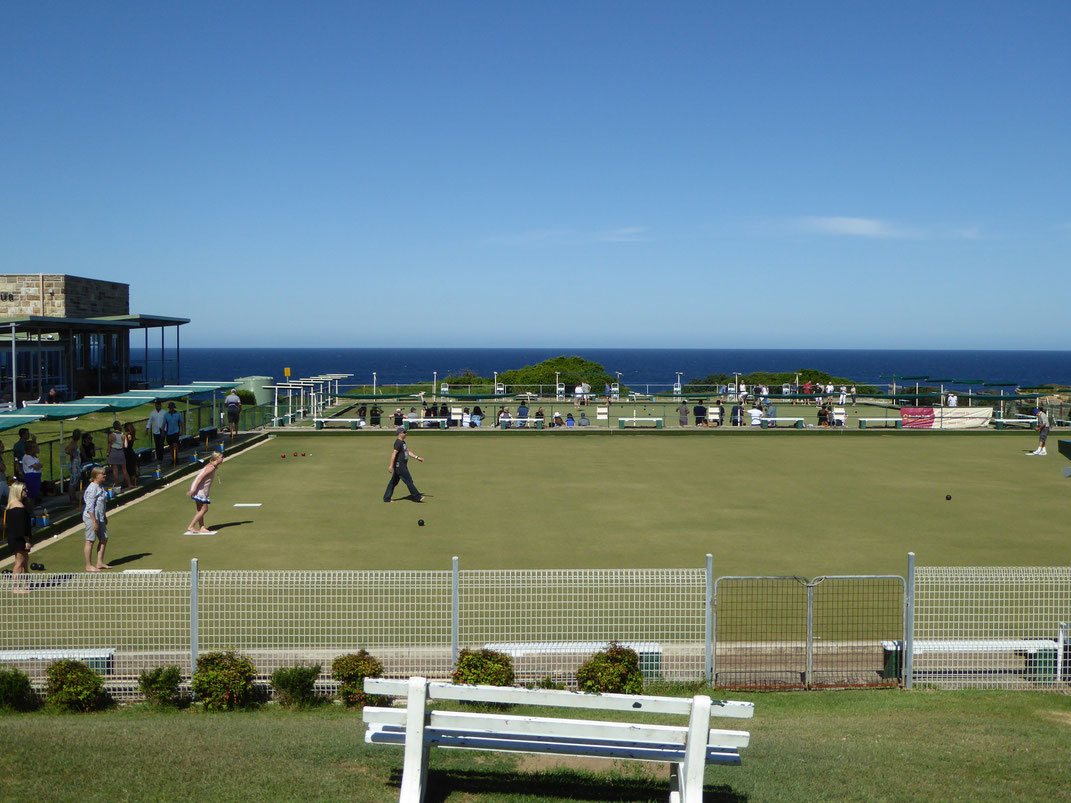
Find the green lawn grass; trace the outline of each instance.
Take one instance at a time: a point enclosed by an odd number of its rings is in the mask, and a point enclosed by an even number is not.
[[[1071,786],[1071,697],[1063,695],[984,692],[857,692],[734,694],[733,698],[756,701],[756,717],[748,721],[730,721],[753,735],[742,766],[707,768],[707,801],[786,801],[815,800],[954,801],[1061,800]],[[344,800],[374,803],[397,800],[402,748],[366,746],[358,713],[328,706],[305,712],[286,712],[274,707],[258,712],[211,714],[190,710],[158,715],[136,709],[89,715],[20,714],[0,716],[9,749],[0,756],[0,798],[9,801],[70,800],[99,801],[222,800]],[[538,801],[664,801],[669,793],[665,767],[631,762],[601,762],[433,749],[427,801],[534,803]]]
[[[714,555],[715,574],[774,574],[905,573],[907,551],[916,551],[920,565],[1052,565],[1064,561],[1071,487],[1059,472],[1062,457],[1023,457],[1036,442],[1030,433],[959,435],[932,433],[785,432],[705,432],[697,434],[415,432],[409,445],[427,461],[411,468],[427,502],[381,502],[393,437],[385,433],[324,433],[275,438],[225,461],[207,521],[220,531],[216,537],[183,537],[194,506],[185,495],[189,477],[111,515],[109,558],[129,558],[122,568],[188,569],[192,556],[205,569],[449,569],[451,556],[460,556],[462,568],[590,568],[702,566],[706,552]],[[35,549],[32,557],[54,572],[82,567],[80,534]],[[234,503],[262,503],[260,508],[236,508]]]

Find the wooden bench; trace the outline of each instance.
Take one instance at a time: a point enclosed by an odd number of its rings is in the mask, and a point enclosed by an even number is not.
[[[543,429],[545,419],[532,417],[525,418],[513,418],[500,421],[500,428],[503,430],[510,428],[528,428]]]
[[[73,659],[84,663],[92,670],[101,674],[112,674],[114,667],[114,661],[116,650],[112,648],[100,649],[52,649],[0,650],[0,663],[8,663],[22,665],[32,665],[38,662],[46,662],[50,663],[61,660]]]
[[[366,425],[363,418],[344,418],[334,417],[332,418],[314,418],[314,426],[316,430],[321,430],[325,428],[327,424],[340,423],[348,424],[351,430],[356,430]]]
[[[655,428],[659,429],[663,428],[663,419],[654,417],[623,417],[618,419],[618,429],[626,429],[626,422],[630,422],[634,424],[642,423],[653,423]]]
[[[772,421],[775,426],[781,422],[791,422],[791,426],[798,429],[803,429],[805,425],[805,419],[801,417],[785,417],[778,416],[774,417],[765,417],[760,420],[760,424],[761,428],[769,428]]]
[[[896,429],[902,429],[902,419],[898,417],[894,418],[887,417],[885,418],[858,418],[859,429],[867,429],[869,424],[881,424],[887,429],[890,425]]]
[[[991,419],[997,430],[1002,430],[1010,426],[1024,426],[1030,429],[1036,427],[1037,419],[1033,417],[1026,418],[999,418]]]
[[[370,744],[405,745],[400,803],[421,803],[425,794],[429,746],[480,750],[664,762],[670,763],[671,791],[668,800],[683,803],[702,803],[704,770],[707,763],[736,765],[741,762],[739,750],[748,746],[750,735],[745,731],[709,729],[711,715],[749,719],[753,713],[753,703],[713,700],[701,694],[690,699],[636,695],[600,694],[504,687],[455,685],[413,677],[408,680],[364,679],[364,691],[369,694],[406,697],[406,708],[364,707],[365,741]],[[484,713],[430,710],[427,702],[436,700],[489,704],[526,705],[636,713],[668,714],[688,717],[688,725],[656,725],[632,718],[620,722],[524,716],[510,712]]]

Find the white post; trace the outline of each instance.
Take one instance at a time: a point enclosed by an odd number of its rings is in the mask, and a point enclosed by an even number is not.
[[[715,655],[714,626],[714,592],[713,559],[711,553],[706,553],[706,582],[705,605],[705,636],[706,672],[707,682],[713,686],[714,680]]]
[[[680,796],[681,803],[702,803],[704,774],[706,763],[706,754],[710,722],[711,698],[704,695],[696,695],[692,701],[692,709],[689,720],[684,762],[679,772]]]
[[[191,677],[196,670],[197,665],[199,636],[198,629],[198,592],[199,582],[198,559],[192,557],[191,562],[190,593],[190,643]]]
[[[913,683],[913,657],[914,623],[915,566],[915,552],[908,552],[908,568],[906,594],[904,609],[904,627],[903,650],[901,668],[905,690],[911,690]]]
[[[437,397],[437,371],[433,371],[433,378],[432,395],[433,401]]]
[[[459,561],[458,556],[453,556],[452,561],[452,592],[451,615],[451,639],[452,663],[456,665],[460,651],[459,638]]]
[[[426,772],[429,748],[424,739],[428,681],[421,677],[411,677],[409,681],[406,718],[406,733],[403,763],[403,775],[399,799],[400,803],[421,803],[424,798]]]
[[[376,394],[377,380],[377,377],[376,372],[373,372],[373,398]]]

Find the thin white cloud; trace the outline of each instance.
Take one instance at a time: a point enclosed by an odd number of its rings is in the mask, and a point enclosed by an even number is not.
[[[942,228],[911,226],[881,219],[843,216],[802,216],[792,220],[790,226],[793,230],[812,234],[880,239],[937,240],[975,240],[982,239],[983,235],[981,228],[975,225],[955,228]]]
[[[875,238],[912,238],[920,236],[917,232],[880,219],[837,216],[806,216],[795,219],[796,227],[803,231],[818,234]]]
[[[646,234],[648,228],[640,226],[633,226],[619,228],[599,233],[594,236],[594,242],[611,242],[615,243],[644,242],[649,240]]]

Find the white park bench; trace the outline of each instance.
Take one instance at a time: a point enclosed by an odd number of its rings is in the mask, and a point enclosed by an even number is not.
[[[365,426],[365,421],[360,418],[314,418],[314,425],[316,430],[324,429],[329,424],[348,424],[351,431]]]
[[[525,418],[513,418],[500,421],[500,427],[504,430],[510,428],[529,428],[544,429],[544,418],[527,417]]]
[[[663,429],[663,419],[659,417],[633,417],[624,417],[618,418],[618,425],[619,429],[625,429],[627,421],[634,424],[645,423],[653,424],[656,429]]]
[[[433,745],[450,748],[663,762],[671,763],[671,803],[702,803],[705,764],[741,764],[739,750],[748,746],[750,735],[745,731],[709,729],[710,716],[752,718],[753,703],[717,701],[702,695],[689,698],[604,694],[430,682],[418,676],[406,680],[364,679],[364,691],[371,695],[406,696],[406,708],[365,707],[362,715],[368,727],[364,739],[369,744],[405,745],[400,803],[421,803],[425,794],[429,748]],[[428,702],[438,700],[488,704],[526,705],[608,711],[631,714],[642,713],[687,716],[688,725],[651,725],[634,717],[622,722],[523,716],[512,712],[486,713],[429,710]]]
[[[879,425],[887,428],[892,427],[896,429],[902,429],[902,419],[899,417],[887,417],[883,418],[858,418],[859,429],[866,429],[870,425]]]
[[[1037,421],[1036,417],[1017,417],[1015,418],[998,418],[990,419],[997,429],[1001,430],[1011,426],[1023,426],[1029,429],[1035,428]]]
[[[948,666],[965,671],[985,671],[987,662],[982,658],[974,659],[974,666],[965,666],[964,656],[983,656],[1004,653],[1025,657],[1025,670],[1028,675],[1037,675],[1045,665],[1051,668],[1057,681],[1061,679],[1067,627],[1065,623],[1056,638],[996,639],[949,639],[913,640],[912,645],[912,655],[916,657],[927,656],[950,656]],[[904,650],[904,641],[890,640],[882,642],[886,677],[899,676]]]
[[[112,648],[90,649],[80,648],[78,649],[40,649],[18,650],[0,650],[0,663],[17,665],[27,667],[42,662],[50,663],[61,660],[76,660],[86,664],[90,668],[101,674],[111,674],[113,670],[116,650]]]
[[[407,431],[412,428],[424,428],[425,425],[436,424],[441,429],[447,429],[449,418],[441,418],[427,417],[429,418],[409,419],[404,419],[403,424]]]
[[[771,421],[777,426],[782,422],[789,424],[794,428],[803,429],[805,419],[801,417],[788,417],[777,416],[773,417],[763,417],[760,421],[761,428],[770,428]]]

